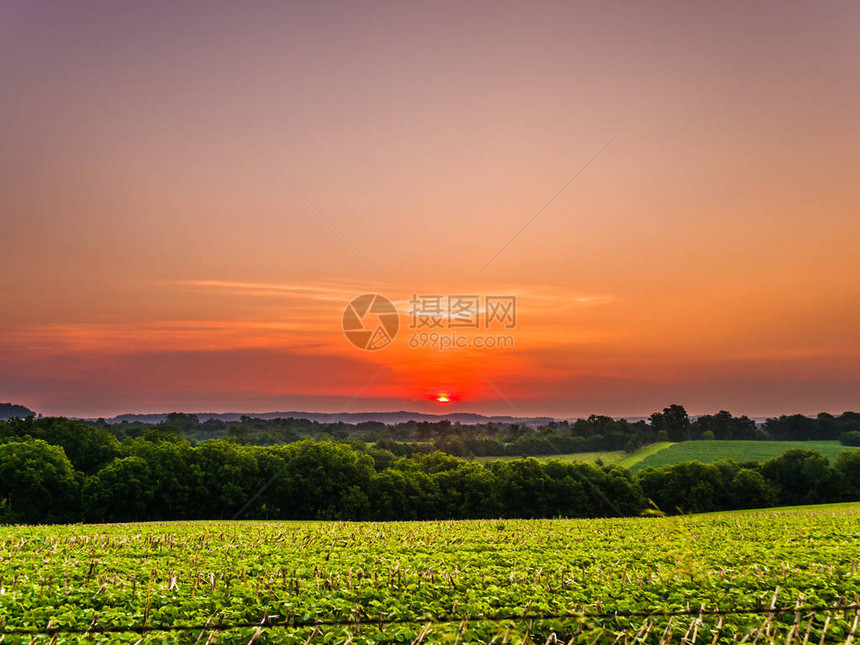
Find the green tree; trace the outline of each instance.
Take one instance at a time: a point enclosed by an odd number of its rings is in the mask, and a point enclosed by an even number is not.
[[[764,425],[765,431],[770,439],[791,440],[811,440],[821,438],[819,435],[819,421],[803,415],[797,414],[793,415],[784,415],[777,418],[772,418],[767,420]]]
[[[774,506],[778,503],[779,492],[777,486],[766,480],[759,471],[748,468],[741,468],[733,478],[730,485],[730,492],[734,508],[742,509],[753,508],[762,508]]]
[[[842,451],[837,457],[834,464],[834,469],[841,478],[841,484],[843,488],[844,499],[848,501],[860,501],[860,450],[856,451]]]
[[[45,440],[30,440],[0,444],[0,516],[4,522],[50,523],[74,518],[77,511],[78,486],[73,468],[62,447],[50,445]]]
[[[836,474],[830,467],[827,459],[815,451],[791,450],[777,458],[764,462],[761,467],[761,474],[779,487],[779,503],[785,505],[794,505],[822,503],[836,500],[838,496]]]
[[[690,420],[688,414],[683,406],[676,404],[672,404],[661,412],[653,413],[650,417],[652,429],[657,432],[663,431],[667,434],[669,441],[679,442],[689,439]]]
[[[535,518],[546,517],[548,513],[546,491],[549,481],[547,476],[541,464],[535,458],[528,458],[508,461],[501,461],[491,462],[490,467],[491,471],[499,482],[499,496],[504,502],[503,516],[513,518]]]
[[[96,474],[87,479],[82,491],[84,516],[88,521],[103,522],[119,522],[161,519],[151,504],[157,493],[153,475],[147,461],[137,455],[117,459]]]
[[[259,481],[259,456],[263,449],[240,446],[228,440],[209,440],[198,445],[189,456],[200,473],[199,490],[193,495],[198,501],[194,504],[200,517],[213,518],[229,518],[239,511],[266,482]],[[254,517],[256,508],[249,508],[250,512],[243,517]],[[261,515],[265,518],[265,511],[260,509]]]
[[[287,446],[285,452],[287,456],[287,468],[280,477],[282,494],[286,496],[283,507],[287,518],[304,519],[345,519],[346,515],[343,504],[347,504],[355,509],[355,493],[343,498],[344,492],[356,485],[362,491],[367,491],[373,472],[373,460],[369,455],[355,451],[349,447],[338,443],[302,441]]]
[[[200,497],[200,491],[204,488],[202,483],[203,477],[199,465],[194,460],[194,450],[188,442],[180,437],[166,433],[162,439],[156,441],[145,437],[133,441],[129,447],[131,456],[136,456],[146,461],[150,471],[153,484],[153,496],[148,510],[152,517],[164,520],[173,520],[197,518],[202,517],[205,497]]]
[[[687,513],[707,512],[730,508],[726,478],[733,468],[728,464],[705,464],[698,462],[686,462],[658,468],[646,468],[638,473],[636,479],[646,497],[651,500],[664,512],[671,513],[677,511]]]
[[[61,446],[75,469],[90,475],[122,453],[120,444],[108,428],[95,427],[79,422],[60,417],[37,419],[30,417],[25,419],[14,419],[0,425],[0,440],[16,440],[30,437],[43,440],[52,445]]]
[[[860,431],[848,431],[841,434],[840,437],[840,443],[845,446],[849,446],[854,447],[860,446]]]
[[[711,432],[714,438],[718,440],[745,439],[755,439],[757,435],[755,422],[745,416],[735,417],[728,411],[722,410],[715,415],[701,415],[690,427],[690,437],[695,438],[703,438],[707,432]]]

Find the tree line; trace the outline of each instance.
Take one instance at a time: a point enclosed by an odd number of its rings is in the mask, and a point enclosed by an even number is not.
[[[120,440],[110,430],[60,418],[32,419],[0,421],[0,521],[30,523],[250,518],[254,519],[427,520],[431,519],[581,517],[631,516],[646,513],[682,513],[796,504],[860,500],[860,451],[844,451],[833,464],[813,451],[793,451],[762,464],[723,462],[715,464],[688,463],[641,471],[635,477],[620,467],[523,459],[482,464],[439,452],[401,456],[381,448],[357,442],[302,440],[275,446],[243,445],[232,439],[210,439],[194,444],[166,424],[153,426],[136,437]]]
[[[747,416],[735,416],[727,411],[691,418],[683,406],[673,404],[645,419],[631,421],[598,414],[574,421],[557,421],[534,426],[521,423],[487,423],[462,425],[445,420],[435,422],[415,421],[388,425],[378,422],[351,424],[340,422],[324,423],[302,419],[263,419],[246,416],[231,422],[213,419],[202,422],[194,414],[172,413],[161,423],[126,422],[111,424],[102,420],[90,423],[95,427],[107,430],[121,441],[140,437],[156,428],[175,433],[194,443],[212,439],[230,439],[244,445],[278,445],[305,439],[372,442],[400,456],[441,452],[461,457],[504,456],[532,456],[599,451],[634,451],[645,445],[661,441],[712,440],[841,440],[847,445],[860,444],[860,414],[848,411],[838,416],[822,413],[814,417],[789,415],[768,419],[759,425]]]

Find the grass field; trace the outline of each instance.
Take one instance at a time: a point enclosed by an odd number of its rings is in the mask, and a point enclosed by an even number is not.
[[[563,462],[572,463],[576,462],[583,463],[595,463],[600,459],[605,465],[613,464],[622,460],[626,457],[627,453],[623,451],[608,451],[604,452],[593,452],[573,453],[550,455],[544,455],[533,457],[537,460],[543,462],[551,460],[558,460]],[[476,457],[474,460],[480,463],[488,463],[493,461],[521,459],[523,457],[513,456],[487,456],[485,457]]]
[[[624,468],[631,468],[645,459],[675,444],[671,442],[659,442],[647,446],[633,453],[626,456],[617,463]]]
[[[762,509],[746,509],[708,513],[699,514],[702,517],[709,515],[714,516],[721,516],[725,517],[738,514],[749,515],[755,514],[759,515],[770,516],[775,514],[792,513],[799,513],[808,517],[817,514],[828,514],[846,512],[860,511],[860,502],[837,502],[839,503],[819,504],[815,505],[795,506],[774,507]]]
[[[694,461],[710,463],[726,459],[731,459],[737,462],[763,461],[777,457],[792,449],[815,450],[832,461],[842,449],[847,449],[837,441],[689,441],[673,444],[653,444],[663,447],[631,463],[626,459],[620,463],[634,471],[650,466],[658,467],[681,462]],[[639,451],[630,457],[637,457],[644,452]],[[649,450],[650,446],[643,451]]]
[[[596,463],[599,458],[606,465],[614,464],[629,469],[634,473],[643,468],[651,466],[658,467],[688,461],[699,461],[705,463],[711,463],[722,460],[731,459],[737,462],[762,461],[777,457],[792,449],[815,450],[832,461],[843,450],[854,450],[858,448],[846,448],[837,441],[688,441],[679,443],[662,442],[649,445],[631,454],[621,451],[576,453],[540,456],[534,457],[540,461],[555,459],[566,462]],[[523,457],[504,456],[506,457],[478,457],[474,460],[480,463],[488,463],[492,461],[519,459]]]
[[[643,519],[427,522],[415,523],[314,523],[217,522],[19,527],[0,528],[0,629],[7,643],[125,642],[130,643],[350,643],[356,645],[383,643],[520,643],[573,642],[593,644],[682,642],[708,644],[720,642],[783,643],[804,632],[812,643],[845,641],[855,614],[811,612],[796,619],[793,609],[768,619],[755,613],[697,617],[700,608],[756,608],[760,606],[828,605],[860,594],[860,504],[726,514]],[[9,633],[17,630],[45,630],[50,626],[61,629],[54,637]],[[652,612],[688,610],[693,614],[669,618]],[[138,628],[138,632],[99,633],[112,626],[119,630]],[[67,635],[61,628],[76,628],[91,634]],[[573,611],[589,616],[558,617]]]
[[[844,449],[857,449],[844,447],[837,441],[730,441],[688,441],[679,443],[662,442],[649,445],[631,454],[621,451],[576,453],[540,456],[534,457],[540,461],[547,461],[553,459],[569,462],[595,463],[599,459],[606,465],[614,464],[629,469],[634,472],[649,466],[658,467],[688,461],[699,461],[705,463],[710,463],[726,459],[731,459],[737,462],[762,461],[780,456],[787,451],[793,449],[815,450],[832,461]],[[510,460],[522,457],[480,457],[475,459],[480,463],[486,463],[497,460]]]

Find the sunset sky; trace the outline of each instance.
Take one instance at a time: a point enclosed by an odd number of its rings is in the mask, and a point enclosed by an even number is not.
[[[0,3],[0,241],[0,398],[50,415],[107,416],[125,412],[206,411],[454,411],[570,417],[589,414],[644,415],[676,401],[695,414],[726,410],[754,415],[860,409],[860,4],[853,2],[590,3],[108,2],[21,2]],[[513,348],[448,350],[411,348],[407,303],[414,294],[512,295],[518,299]],[[344,336],[340,319],[348,302],[363,293],[382,293],[402,311],[399,335],[377,352],[357,349]]]

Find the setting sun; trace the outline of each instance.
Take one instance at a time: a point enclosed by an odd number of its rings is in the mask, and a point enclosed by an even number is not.
[[[448,403],[450,400],[448,396],[443,394],[444,395],[439,395],[436,400],[441,403]]]

